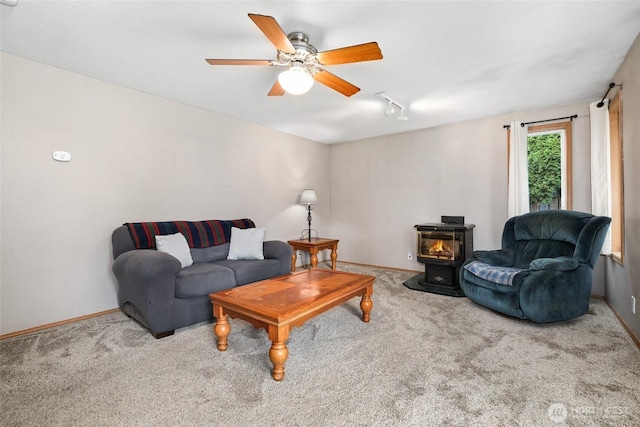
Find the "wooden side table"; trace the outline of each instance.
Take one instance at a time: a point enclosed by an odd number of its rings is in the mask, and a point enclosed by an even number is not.
[[[291,240],[287,242],[293,247],[293,253],[291,261],[291,271],[295,271],[295,267],[297,259],[296,250],[302,250],[310,253],[311,268],[317,268],[318,259],[317,255],[319,250],[331,249],[332,270],[336,270],[337,250],[339,240],[335,239],[317,238],[311,238],[311,240],[304,238],[305,239]]]

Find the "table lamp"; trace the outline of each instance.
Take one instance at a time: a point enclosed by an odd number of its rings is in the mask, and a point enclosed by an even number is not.
[[[304,189],[301,194],[299,204],[303,205],[307,205],[308,214],[307,218],[308,224],[308,237],[309,243],[311,240],[311,223],[312,219],[311,212],[311,205],[318,203],[316,192],[312,189]]]

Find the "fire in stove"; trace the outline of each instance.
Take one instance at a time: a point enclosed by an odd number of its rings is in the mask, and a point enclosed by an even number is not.
[[[419,233],[419,252],[418,256],[422,258],[426,258],[442,260],[457,260],[460,255],[460,240],[461,234],[454,232],[437,232],[423,231]]]
[[[427,251],[428,255],[450,259],[453,255],[450,248],[450,245],[443,240],[438,239],[429,246]]]

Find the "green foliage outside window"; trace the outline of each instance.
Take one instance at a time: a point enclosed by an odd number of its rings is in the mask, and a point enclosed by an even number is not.
[[[554,200],[560,197],[561,193],[561,139],[559,133],[546,134],[528,137],[528,157],[529,191],[530,203],[533,207],[542,204],[552,204]]]

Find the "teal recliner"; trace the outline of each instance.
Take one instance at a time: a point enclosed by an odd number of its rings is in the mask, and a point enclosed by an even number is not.
[[[510,218],[505,225],[502,237],[502,250],[474,251],[471,257],[467,259],[460,270],[460,285],[467,297],[478,304],[507,315],[540,323],[552,322],[573,319],[588,312],[592,285],[592,274],[610,224],[611,218],[575,211],[555,210],[534,212]]]

